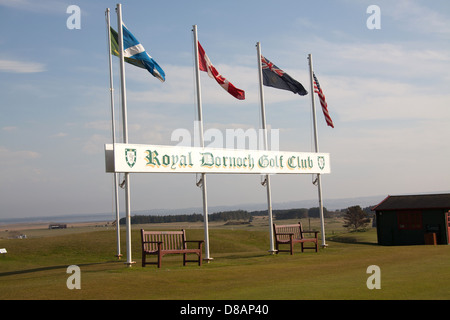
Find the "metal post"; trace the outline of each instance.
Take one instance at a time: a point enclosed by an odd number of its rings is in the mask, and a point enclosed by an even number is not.
[[[318,153],[319,151],[318,136],[316,116],[316,112],[314,94],[314,89],[313,68],[312,55],[310,54],[308,55],[310,74],[311,100],[312,104],[312,109],[314,129],[315,152]],[[321,221],[322,247],[327,247],[325,236],[324,218],[323,213],[322,189],[321,186],[321,175],[317,174],[318,197],[319,197],[320,221]]]
[[[199,134],[201,146],[204,149],[203,123],[202,116],[202,108],[201,91],[200,80],[199,67],[198,46],[197,25],[193,25],[194,43],[194,48],[196,84],[197,92],[198,119],[199,123]],[[205,243],[205,260],[213,260],[210,256],[209,247],[209,239],[208,212],[207,199],[206,178],[206,174],[202,172],[201,176],[202,176],[201,180],[202,184],[201,185],[203,200],[204,231]]]
[[[259,80],[259,87],[261,107],[262,122],[262,126],[264,137],[264,146],[265,150],[268,150],[267,135],[266,123],[265,112],[264,95],[263,90],[262,69],[261,56],[261,46],[259,41],[256,45],[257,49],[258,72]],[[268,173],[265,178],[265,181],[267,193],[268,211],[269,221],[269,225],[270,247],[269,252],[272,253],[277,252],[274,248],[273,228],[272,209],[271,191],[270,180],[270,176]]]
[[[108,43],[107,42],[108,50],[109,64],[110,84],[110,90],[111,112],[111,116],[112,138],[113,148],[115,143],[115,123],[114,100],[113,77],[112,63],[111,54],[111,44],[110,21],[110,10],[108,7],[106,11],[107,27],[107,31],[108,37],[107,35]],[[122,255],[121,256],[120,239],[119,209],[118,186],[118,173],[114,173],[114,189],[115,199],[116,221],[116,228],[117,248],[117,252],[116,257],[120,259]]]
[[[128,143],[127,115],[126,96],[125,71],[123,48],[123,34],[122,19],[121,4],[117,4],[116,10],[117,12],[118,38],[120,65],[121,89],[122,101],[123,137],[124,143]],[[134,262],[132,261],[131,248],[131,221],[130,214],[131,216],[130,197],[130,180],[129,173],[125,173],[125,195],[126,217],[126,234],[127,256],[127,260],[126,265],[131,266]]]

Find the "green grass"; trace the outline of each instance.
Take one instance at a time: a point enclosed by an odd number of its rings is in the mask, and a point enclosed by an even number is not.
[[[367,232],[347,233],[336,225],[336,231],[328,231],[327,240],[328,247],[317,252],[307,251],[302,254],[297,246],[294,256],[284,253],[269,255],[268,228],[261,224],[254,227],[240,226],[232,228],[213,224],[210,230],[210,252],[214,260],[199,267],[193,263],[183,268],[181,255],[163,258],[163,266],[160,270],[154,266],[141,267],[138,225],[132,234],[132,257],[137,263],[130,268],[115,258],[116,243],[114,230],[94,230],[82,233],[71,232],[54,236],[48,234],[28,239],[0,240],[0,247],[7,248],[8,254],[0,256],[0,299],[190,299],[240,299],[298,300],[309,299],[361,299],[366,300],[403,299],[450,299],[450,245],[385,247],[376,245],[376,233],[373,229]],[[81,268],[81,290],[69,290],[66,285],[68,276],[66,268],[73,263]],[[369,290],[366,285],[367,267],[374,264],[381,268],[381,289]],[[203,239],[202,225],[191,225],[187,229],[188,239]],[[154,226],[148,225],[144,228],[179,229],[178,225]],[[126,256],[125,234],[122,230],[122,254]]]

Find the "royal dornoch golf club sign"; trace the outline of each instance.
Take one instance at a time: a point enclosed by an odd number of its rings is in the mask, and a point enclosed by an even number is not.
[[[189,147],[154,145],[131,144],[105,144],[106,172],[167,173],[208,173],[257,174],[323,174],[330,173],[330,158],[328,153],[316,153],[273,151]]]

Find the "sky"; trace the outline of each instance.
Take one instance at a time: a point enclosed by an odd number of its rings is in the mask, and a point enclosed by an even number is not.
[[[232,97],[205,73],[201,73],[204,130],[259,129],[261,125],[256,43],[260,42],[263,55],[298,81],[310,92],[308,54],[312,54],[315,72],[324,92],[335,128],[327,127],[316,97],[319,152],[330,153],[331,173],[322,176],[324,207],[329,199],[406,194],[448,192],[450,175],[448,139],[450,135],[450,3],[445,0],[423,1],[344,0],[326,1],[233,1],[122,1],[123,22],[167,74],[163,84],[146,71],[126,64],[126,76],[129,143],[175,145],[171,134],[178,129],[193,130],[197,114],[194,67],[192,26],[197,24],[199,40],[213,64],[229,81],[246,92],[246,99],[241,101]],[[0,218],[12,218],[74,214],[110,213],[113,221],[114,212],[113,174],[105,172],[104,145],[112,142],[108,55],[105,10],[111,8],[111,24],[117,30],[116,1],[0,0],[0,136]],[[306,97],[264,86],[267,127],[279,130],[279,149],[284,151],[314,152],[314,141],[310,93]],[[196,185],[196,174],[131,174],[131,211],[202,207],[202,193]],[[208,206],[263,204],[268,200],[259,175],[207,175]],[[317,187],[313,185],[311,175],[275,175],[271,178],[273,207],[282,202],[317,199]],[[117,138],[121,143],[120,88],[118,58],[112,56]],[[68,28],[68,22],[74,22],[70,5],[80,7],[79,29]],[[367,8],[376,4],[380,10],[377,17]],[[368,28],[368,21],[379,22],[379,28]],[[123,208],[123,190],[120,190],[120,203]]]

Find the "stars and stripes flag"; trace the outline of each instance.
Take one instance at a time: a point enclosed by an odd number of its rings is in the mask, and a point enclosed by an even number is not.
[[[240,100],[245,100],[245,91],[237,88],[225,78],[221,75],[219,73],[216,69],[212,64],[199,42],[198,41],[199,65],[199,69],[202,71],[207,72],[210,77],[216,80],[218,84],[234,97]]]
[[[332,120],[329,114],[327,106],[327,103],[325,99],[325,96],[320,86],[316,76],[314,72],[313,74],[314,82],[314,92],[317,93],[319,98],[322,109],[327,125],[333,128],[334,128],[334,125]]]

